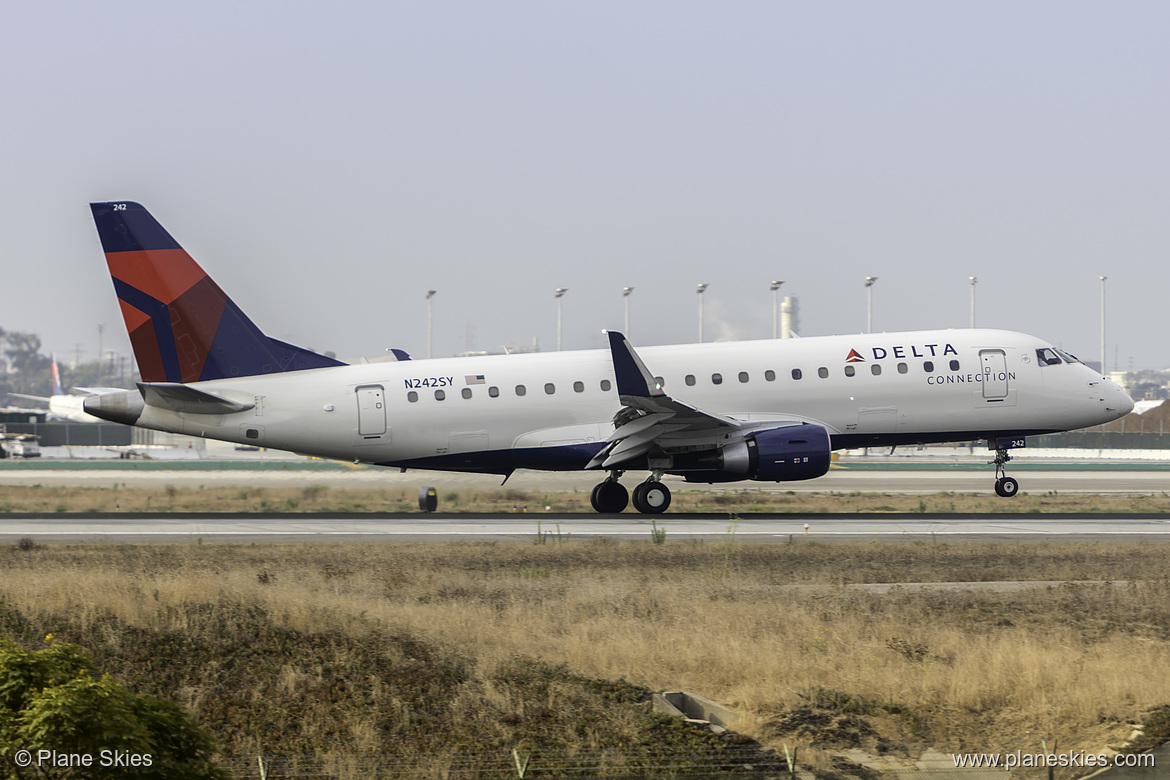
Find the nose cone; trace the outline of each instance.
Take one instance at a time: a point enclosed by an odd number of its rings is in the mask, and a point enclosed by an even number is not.
[[[1127,414],[1133,411],[1135,405],[1133,400],[1129,395],[1119,388],[1119,393],[1122,400],[1122,414]]]
[[[1114,419],[1118,419],[1130,413],[1134,407],[1134,401],[1123,389],[1109,380],[1105,380],[1106,386],[1110,392],[1105,400],[1106,404],[1105,410],[1112,414]]]

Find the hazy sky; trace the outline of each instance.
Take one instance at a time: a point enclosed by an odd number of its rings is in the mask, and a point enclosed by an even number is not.
[[[692,341],[697,337],[697,282],[708,282],[706,338],[763,338],[771,335],[773,278],[800,301],[803,336],[865,330],[865,275],[876,275],[874,330],[967,327],[971,275],[977,275],[978,324],[1033,332],[1091,361],[1099,358],[1100,275],[1108,274],[1108,362],[1136,368],[1170,367],[1165,311],[1170,271],[1170,6],[1163,2],[445,2],[5,3],[1,11],[0,328],[40,332],[47,350],[94,359],[98,323],[106,324],[105,348],[129,349],[87,203],[99,200],[141,201],[267,334],[347,358],[381,355],[390,346],[426,357],[425,292],[434,287],[435,356],[532,341],[556,348],[555,287],[564,287],[564,348],[599,347],[602,328],[622,327],[622,286],[633,286],[630,335],[635,345]]]

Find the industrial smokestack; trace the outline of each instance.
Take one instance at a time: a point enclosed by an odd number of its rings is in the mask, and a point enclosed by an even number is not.
[[[794,334],[799,334],[799,309],[798,300],[791,296],[786,296],[781,303],[780,332],[780,338],[791,338]]]

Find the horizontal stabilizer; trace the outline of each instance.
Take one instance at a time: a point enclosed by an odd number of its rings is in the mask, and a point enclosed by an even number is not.
[[[254,408],[255,404],[237,402],[180,383],[139,383],[138,385],[147,406],[163,408],[176,412],[194,414],[226,414],[244,411]]]
[[[70,391],[71,393],[83,395],[100,395],[123,392],[125,388],[103,387],[72,387]]]

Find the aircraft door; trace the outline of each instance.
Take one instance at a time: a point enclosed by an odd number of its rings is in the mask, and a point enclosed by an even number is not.
[[[982,378],[982,397],[989,400],[1006,398],[1008,394],[1008,376],[1005,351],[997,349],[980,350],[980,355]]]
[[[358,434],[364,438],[376,438],[385,434],[387,429],[384,389],[382,385],[371,385],[356,387],[356,395],[358,407]]]

